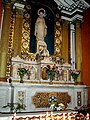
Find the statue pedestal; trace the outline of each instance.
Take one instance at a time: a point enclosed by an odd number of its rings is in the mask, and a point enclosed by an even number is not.
[[[45,42],[43,41],[38,41],[37,44],[37,53],[41,53],[42,51],[42,55],[45,56],[49,56],[49,51],[47,50],[47,46]]]

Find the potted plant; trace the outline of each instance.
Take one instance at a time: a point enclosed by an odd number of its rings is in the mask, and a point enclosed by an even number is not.
[[[21,83],[25,82],[23,80],[24,75],[27,73],[27,70],[24,68],[18,68],[18,72],[20,77],[20,83]]]

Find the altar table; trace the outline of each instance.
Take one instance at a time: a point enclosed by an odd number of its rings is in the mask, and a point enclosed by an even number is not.
[[[50,110],[49,106],[43,107],[44,104],[46,104],[45,101],[47,96],[45,98],[44,94],[46,95],[57,95],[57,98],[58,96],[59,100],[61,100],[66,101],[64,100],[68,98],[67,97],[70,99],[68,104],[67,109],[74,109],[75,107],[79,107],[78,108],[84,105],[87,105],[88,95],[88,87],[85,85],[71,85],[65,84],[67,85],[55,84],[43,84],[45,83],[41,84],[34,84],[30,83],[32,84],[22,83],[12,83],[12,85],[9,83],[2,82],[1,84],[0,82],[0,112],[10,112],[10,110],[7,106],[7,108],[3,108],[3,106],[7,105],[7,103],[11,103],[11,102],[15,103],[20,102],[22,101],[25,105],[26,106],[25,110],[22,110],[22,112],[42,111],[48,111]],[[37,106],[38,105],[34,103],[38,103],[40,104]],[[40,96],[43,99],[39,99]],[[59,97],[62,95],[63,98]],[[66,97],[63,96],[66,95]],[[44,99],[44,103],[43,101]],[[35,101],[36,99],[36,102]]]

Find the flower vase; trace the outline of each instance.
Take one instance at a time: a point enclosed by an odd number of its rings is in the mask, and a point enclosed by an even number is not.
[[[53,84],[53,79],[50,75],[49,79],[50,77],[50,84]]]
[[[24,77],[20,77],[20,83],[24,83],[23,78]]]
[[[53,84],[52,79],[49,84]]]
[[[77,85],[77,79],[74,83],[74,85]]]
[[[77,78],[73,78],[74,84],[75,86],[77,83]]]

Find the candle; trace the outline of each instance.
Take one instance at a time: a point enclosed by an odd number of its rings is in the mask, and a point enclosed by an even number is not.
[[[48,117],[48,112],[46,112],[46,116]]]
[[[87,113],[86,118],[86,120],[89,120],[89,113]]]
[[[25,119],[28,120],[28,118]]]
[[[14,113],[13,118],[13,120],[16,120],[16,113]]]
[[[40,120],[42,120],[42,113],[40,116]]]
[[[53,111],[51,111],[51,116],[53,116]]]
[[[46,120],[48,120],[48,112],[46,112]]]
[[[65,120],[65,113],[63,113],[63,120]]]

